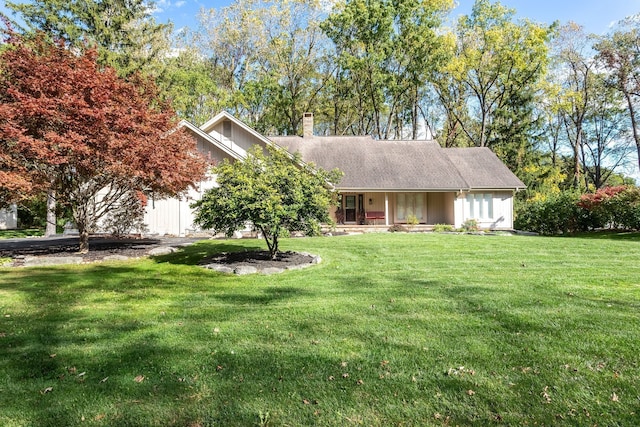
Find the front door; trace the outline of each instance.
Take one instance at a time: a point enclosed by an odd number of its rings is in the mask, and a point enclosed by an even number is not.
[[[346,195],[345,198],[345,222],[349,222],[353,223],[356,222],[356,196],[352,195]]]

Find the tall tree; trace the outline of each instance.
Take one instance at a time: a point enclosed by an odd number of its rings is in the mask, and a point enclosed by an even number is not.
[[[423,99],[425,82],[443,59],[443,39],[437,31],[445,15],[454,4],[448,0],[347,0],[336,5],[334,10],[323,24],[323,29],[336,45],[339,67],[335,78],[336,90],[350,94],[350,106],[357,114],[345,114],[354,134],[371,133],[378,138],[403,137],[405,125],[409,123],[411,137],[416,138],[419,118],[419,103]],[[356,123],[349,117],[354,115],[358,118]]]
[[[581,163],[580,159],[584,142],[585,122],[591,102],[593,97],[598,96],[595,91],[595,70],[597,66],[596,61],[591,52],[590,36],[585,33],[583,27],[571,22],[559,29],[558,36],[554,41],[553,59],[556,69],[555,74],[556,82],[561,89],[558,108],[564,123],[564,128],[572,153],[573,170],[572,175],[572,183],[575,188],[581,184]]]
[[[200,27],[195,36],[203,56],[210,58],[212,79],[231,95],[226,108],[260,131],[287,134],[301,133],[301,120],[304,112],[319,109],[319,94],[326,83],[326,51],[329,41],[319,28],[322,13],[320,1],[315,0],[236,0],[229,6],[219,9],[204,10],[200,16]]]
[[[141,70],[151,72],[153,63],[168,51],[168,36],[172,26],[165,24],[157,24],[151,15],[154,5],[154,0],[31,0],[24,2],[6,1],[7,7],[19,15],[26,24],[26,30],[41,31],[51,36],[52,40],[62,39],[78,49],[86,45],[97,47],[99,54],[99,62],[117,69],[121,75],[128,75]]]
[[[606,84],[606,75],[596,72],[594,82],[594,95],[590,99],[583,127],[584,133],[580,156],[584,174],[585,187],[593,186],[598,189],[604,186],[620,166],[624,166],[633,150],[632,135],[630,128],[630,122],[624,107],[625,103],[622,94],[614,88]]]
[[[638,156],[638,167],[640,171],[640,49],[640,15],[636,15],[621,22],[613,33],[605,37],[594,46],[611,74],[610,83],[622,93],[625,99]]]
[[[533,91],[546,71],[548,56],[548,48],[547,43],[553,32],[553,27],[545,27],[526,20],[518,22],[514,21],[515,10],[502,6],[499,2],[492,3],[488,0],[476,0],[470,15],[461,17],[455,31],[456,42],[451,60],[440,70],[440,75],[435,81],[442,100],[448,100],[444,105],[448,112],[457,122],[471,145],[480,146],[487,146],[497,138],[494,134],[500,127],[491,125],[498,111],[518,105],[509,99],[521,92]],[[464,99],[450,99],[445,93],[452,84],[462,86],[465,90],[456,94]],[[463,103],[466,107],[464,115],[460,113],[459,106]]]
[[[0,55],[0,136],[3,167],[9,166],[10,182],[0,181],[0,191],[22,190],[17,196],[40,190],[54,190],[58,203],[71,208],[79,231],[81,251],[88,251],[88,236],[102,217],[133,198],[143,201],[145,193],[160,197],[178,194],[202,178],[206,169],[206,161],[198,154],[195,140],[182,131],[176,131],[175,115],[169,105],[159,102],[156,88],[151,81],[139,79],[133,84],[119,78],[114,69],[97,65],[97,53],[94,49],[84,52],[72,51],[60,44],[50,44],[41,36],[29,41],[17,35],[10,35],[7,47]]]

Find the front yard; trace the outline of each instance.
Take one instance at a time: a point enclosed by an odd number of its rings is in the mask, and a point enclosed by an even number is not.
[[[316,267],[269,276],[226,276],[195,266],[206,255],[223,251],[264,248],[263,240],[204,241],[175,254],[147,260],[51,268],[0,268],[0,426],[119,425],[123,426],[294,425],[638,425],[640,409],[640,234],[564,238],[386,233],[353,236],[283,240],[280,248],[319,254],[324,261]]]

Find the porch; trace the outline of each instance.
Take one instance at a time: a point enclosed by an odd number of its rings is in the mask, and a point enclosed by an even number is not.
[[[327,228],[322,230],[324,232],[350,233],[378,233],[387,232],[392,225],[371,225],[339,224],[332,228]],[[403,226],[409,231],[414,232],[426,232],[433,231],[434,225],[419,224],[414,226],[408,226],[405,224],[400,224]]]
[[[360,191],[346,192],[339,194],[338,207],[332,214],[334,220],[338,226],[356,230],[366,228],[387,230],[391,225],[398,224],[408,227],[432,229],[434,224],[455,224],[454,205],[456,197],[455,192],[383,192]]]

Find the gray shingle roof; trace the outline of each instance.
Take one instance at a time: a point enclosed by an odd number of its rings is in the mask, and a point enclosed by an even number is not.
[[[526,187],[488,148],[470,148],[444,149],[435,141],[374,140],[370,137],[317,137],[305,138],[294,136],[268,138],[293,153],[298,151],[305,162],[312,162],[326,170],[337,168],[344,172],[344,176],[338,186],[342,190],[401,191],[448,191],[478,189],[516,189]]]

